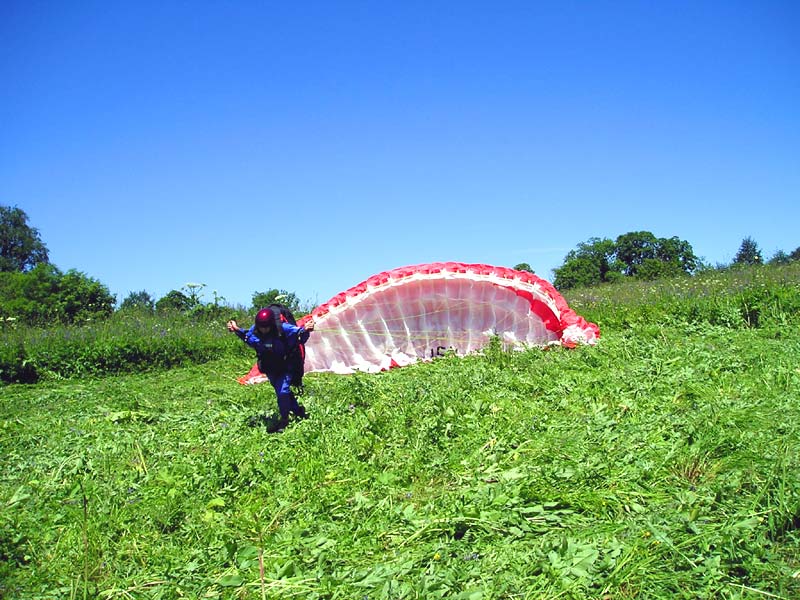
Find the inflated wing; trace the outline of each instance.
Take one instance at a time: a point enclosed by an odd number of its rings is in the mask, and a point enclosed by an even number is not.
[[[306,345],[306,372],[327,371],[344,374],[356,371],[375,372],[424,360],[452,351],[459,355],[471,353],[483,347],[496,335],[506,347],[520,348],[558,344],[572,347],[579,343],[594,344],[599,336],[599,328],[575,314],[551,284],[531,273],[487,265],[448,262],[408,266],[380,273],[336,296],[312,312],[317,327]]]

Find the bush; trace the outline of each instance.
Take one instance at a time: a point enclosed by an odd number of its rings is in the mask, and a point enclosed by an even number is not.
[[[102,283],[80,272],[73,270],[63,273],[52,264],[39,264],[28,272],[0,272],[0,318],[30,325],[47,325],[55,322],[67,324],[79,323],[105,318],[112,314],[115,298]]]

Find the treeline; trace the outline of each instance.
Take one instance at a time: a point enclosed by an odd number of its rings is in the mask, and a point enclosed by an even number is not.
[[[744,238],[730,266],[719,264],[712,266],[705,263],[695,255],[690,243],[677,237],[659,238],[647,230],[622,234],[614,240],[594,237],[580,244],[566,255],[563,265],[555,269],[553,284],[560,290],[595,286],[601,284],[619,282],[626,279],[646,280],[665,279],[712,270],[723,271],[730,268],[768,264],[787,264],[800,259],[800,246],[789,254],[780,250],[768,261],[764,261],[763,255],[756,242],[750,237]]]
[[[214,290],[212,300],[204,297],[205,283],[188,283],[179,289],[173,289],[158,300],[145,290],[130,293],[117,307],[117,298],[99,281],[75,269],[63,272],[49,261],[49,253],[37,230],[29,225],[27,214],[17,207],[0,206],[0,326],[7,329],[19,326],[41,326],[84,324],[106,320],[116,312],[168,316],[180,315],[203,321],[217,321],[223,318],[239,317],[275,302],[282,303],[298,314],[307,312],[294,293],[276,289],[253,292],[251,307],[230,306]]]
[[[234,317],[240,318],[274,302],[284,304],[300,316],[313,308],[302,304],[294,293],[276,289],[253,292],[251,307],[231,306],[215,292],[210,300],[204,298],[205,283],[189,283],[157,299],[145,290],[130,293],[117,307],[115,296],[99,281],[77,270],[63,272],[49,262],[48,251],[37,230],[29,225],[27,215],[20,208],[0,206],[0,327],[67,325],[102,321],[117,312],[151,315],[185,315],[197,320],[212,321]],[[749,237],[743,240],[731,264],[711,266],[695,255],[690,243],[677,237],[659,238],[647,230],[622,234],[615,239],[594,237],[581,243],[567,254],[562,265],[554,270],[553,284],[561,291],[629,280],[654,280],[750,265],[771,264],[786,264],[800,259],[800,247],[789,253],[780,250],[766,262],[757,243]],[[533,271],[527,263],[521,263],[514,268]]]
[[[116,308],[116,297],[99,281],[79,271],[71,270],[65,273],[50,263],[41,263],[25,272],[0,272],[0,324],[7,327],[16,325],[41,326],[83,324],[106,319],[116,312],[164,316],[178,314],[189,316],[195,319],[210,321],[244,315],[276,302],[287,306],[299,316],[307,312],[294,293],[276,289],[253,293],[251,307],[229,305],[214,291],[212,300],[207,300],[203,295],[204,284],[188,283],[179,290],[172,290],[157,300],[144,290],[130,293]]]

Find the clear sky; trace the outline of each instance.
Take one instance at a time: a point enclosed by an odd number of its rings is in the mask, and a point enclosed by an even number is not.
[[[190,282],[204,283],[232,303],[249,305],[253,292],[277,288],[295,292],[303,302],[319,303],[378,272],[403,265],[449,260],[511,266],[527,261],[546,280],[579,242],[641,230],[689,241],[696,254],[712,264],[730,262],[744,237],[753,237],[767,257],[800,245],[800,1],[578,2],[499,1],[150,2],[3,0],[0,4],[0,204],[23,208],[61,270],[76,269],[105,283],[120,301],[131,291],[147,290],[155,299]]]

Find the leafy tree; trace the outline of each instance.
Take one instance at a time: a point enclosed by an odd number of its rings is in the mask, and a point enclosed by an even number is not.
[[[789,254],[789,259],[793,261],[798,260],[800,260],[800,246],[793,251]]]
[[[782,250],[778,250],[768,262],[768,264],[773,265],[783,265],[788,264],[791,260],[788,254]]]
[[[27,213],[17,207],[0,206],[0,272],[23,272],[28,271],[40,263],[48,263],[48,250],[41,240],[38,230],[29,226]]]
[[[39,264],[28,272],[0,272],[0,316],[5,319],[11,319],[30,325],[44,323],[57,317],[55,307],[52,300],[58,294],[58,280],[60,273],[54,265],[46,264]]]
[[[155,308],[155,302],[149,293],[144,290],[136,292],[130,292],[128,296],[122,301],[120,308],[122,310],[136,310],[149,312],[153,312]]]
[[[300,303],[295,293],[284,290],[272,289],[266,292],[255,292],[252,296],[252,310],[255,312],[274,303],[281,304],[287,307],[294,313],[300,312]]]
[[[757,265],[762,264],[762,257],[761,252],[756,242],[751,237],[745,237],[742,242],[733,261],[733,265]]]
[[[656,238],[651,232],[642,231],[626,233],[618,237],[616,241],[616,259],[624,265],[623,273],[628,276],[644,279],[652,279],[677,276],[683,274],[689,274],[695,271],[699,264],[699,259],[694,255],[691,245],[687,242],[676,237],[668,238]]]
[[[656,258],[658,244],[658,240],[652,233],[645,231],[631,232],[618,236],[615,243],[615,248],[616,258],[624,265],[623,270],[624,275],[635,276],[640,268],[646,260],[651,260]]]
[[[188,312],[193,306],[192,301],[189,296],[178,290],[172,290],[154,304],[157,311],[162,312],[174,311],[181,312]]]
[[[515,269],[513,270],[523,271],[531,273],[534,273],[534,271],[528,263],[520,263],[513,267]]]
[[[107,287],[98,281],[74,269],[67,272],[61,277],[59,299],[59,308],[67,322],[72,323],[107,317],[113,313],[113,309],[116,299],[109,291]]]
[[[641,279],[651,279],[669,277],[692,273],[701,266],[700,260],[695,256],[689,243],[676,237],[668,238],[657,238],[651,232],[639,231],[619,235],[616,240],[593,238],[584,243],[579,244],[577,249],[569,252],[562,267],[554,269],[555,276],[554,283],[557,288],[564,289],[587,286],[616,281],[625,276]]]
[[[635,277],[636,279],[647,280],[675,277],[686,274],[677,261],[665,261],[655,258],[648,258],[637,268]]]
[[[564,264],[554,270],[554,286],[560,289],[567,289],[595,285],[616,280],[621,274],[621,270],[615,258],[615,244],[611,239],[594,237],[578,245],[577,249],[570,251],[565,258]]]
[[[23,323],[33,325],[45,325],[53,322],[66,323],[73,323],[105,318],[112,313],[115,298],[102,283],[80,272],[73,270],[63,273],[52,264],[40,263],[27,272],[10,272],[0,273],[0,317],[15,319]]]
[[[670,276],[673,274],[692,274],[702,267],[702,261],[694,254],[692,246],[688,241],[682,240],[675,236],[669,238],[659,238],[656,249],[656,258],[664,265],[663,272],[657,276],[660,277]]]

